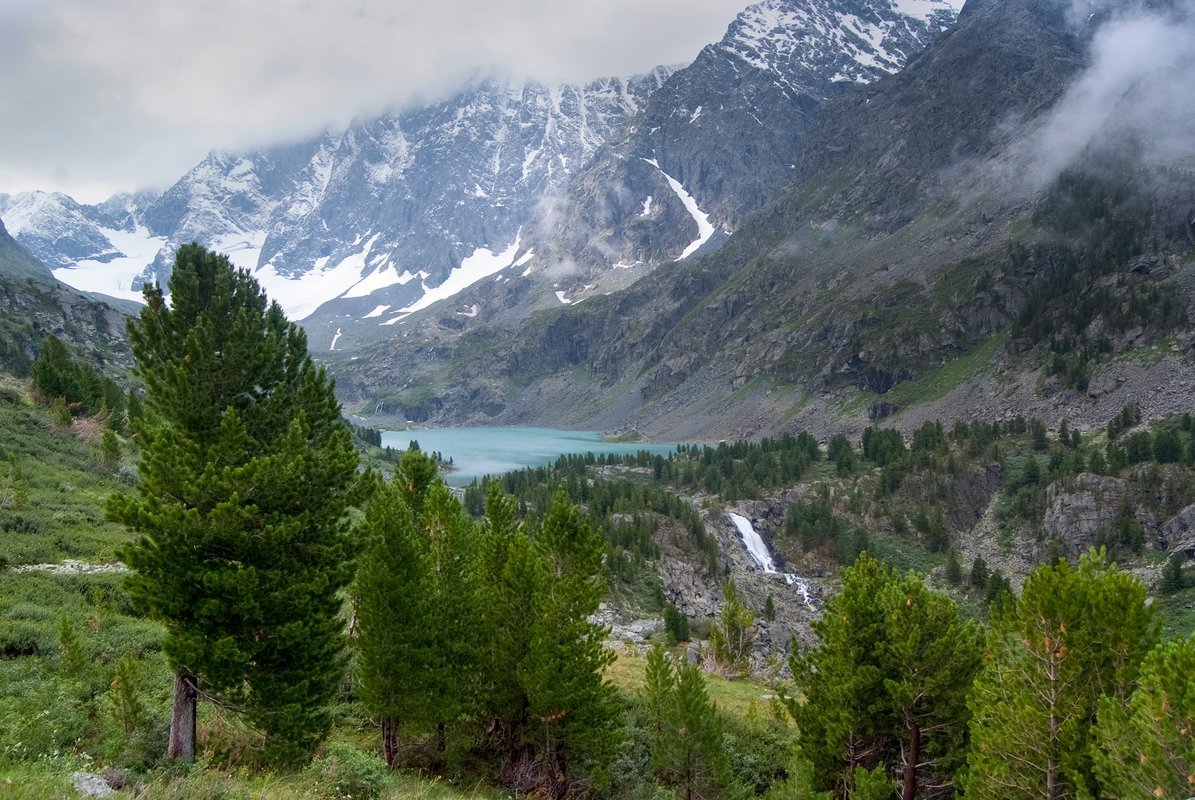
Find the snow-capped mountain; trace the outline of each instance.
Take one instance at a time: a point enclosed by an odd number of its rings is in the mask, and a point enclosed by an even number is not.
[[[687,257],[718,232],[731,233],[776,190],[790,182],[809,126],[823,104],[858,84],[868,83],[900,69],[912,55],[952,24],[963,4],[962,0],[763,0],[740,13],[719,43],[705,47],[691,66],[677,72],[568,188],[567,198],[551,207],[552,217],[540,220],[533,230],[549,233],[532,244],[549,270],[556,260],[583,265],[578,283],[591,282],[593,271],[640,263],[650,266]]]
[[[672,72],[660,67],[650,74],[574,85],[482,81],[448,99],[424,107],[384,115],[296,145],[242,153],[213,152],[164,194],[121,195],[95,207],[79,204],[64,195],[30,193],[0,198],[0,214],[21,244],[55,268],[58,278],[70,284],[123,297],[138,297],[141,282],[166,279],[175,247],[192,239],[227,254],[236,264],[250,269],[293,319],[303,319],[334,298],[398,310],[427,304],[476,275],[512,262],[520,229],[542,197],[559,188]]]
[[[101,230],[101,224],[86,206],[61,193],[30,192],[9,196],[0,194],[0,214],[10,234],[28,251],[52,268],[72,267],[80,259],[89,258],[105,261],[115,257],[111,243]]]
[[[723,241],[765,199],[790,181],[806,130],[824,102],[850,88],[894,71],[953,20],[963,0],[763,0],[740,13],[719,43],[706,47],[689,67],[563,87],[485,79],[442,101],[366,120],[297,144],[246,152],[213,152],[163,194],[120,195],[98,206],[81,205],[64,196],[36,193],[0,199],[0,214],[19,243],[53,267],[57,278],[75,287],[135,299],[143,282],[166,279],[176,246],[194,240],[223,252],[254,275],[292,319],[304,320],[318,349],[360,343],[350,329],[371,330],[367,338],[389,337],[409,314],[463,291],[461,319],[577,301],[638,279],[646,267],[683,258]]]

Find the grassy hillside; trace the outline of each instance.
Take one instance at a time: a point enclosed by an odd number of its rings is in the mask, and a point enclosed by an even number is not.
[[[0,520],[0,559],[0,756],[0,795],[17,798],[71,796],[70,772],[116,770],[129,787],[121,795],[151,798],[327,798],[339,781],[368,777],[381,798],[409,797],[442,800],[507,796],[487,783],[467,752],[456,753],[445,777],[427,778],[413,772],[386,773],[374,755],[377,734],[346,685],[327,752],[305,769],[292,772],[259,772],[252,766],[255,735],[229,714],[203,703],[199,724],[201,763],[190,769],[163,764],[172,675],[161,649],[163,627],[134,613],[118,560],[130,534],[104,519],[103,504],[109,493],[128,491],[136,480],[134,443],[122,438],[120,456],[114,462],[100,451],[104,419],[80,417],[67,421],[60,411],[33,401],[25,382],[4,374],[0,384]],[[713,699],[730,715],[730,727],[741,748],[771,730],[773,769],[778,769],[792,735],[777,721],[767,686],[710,678]],[[622,702],[630,709],[643,682],[644,657],[631,650],[622,652],[606,677],[624,692]],[[643,760],[642,742],[632,736],[627,757]],[[386,467],[385,454],[369,446],[366,456]],[[630,769],[624,778],[637,782],[641,773]]]

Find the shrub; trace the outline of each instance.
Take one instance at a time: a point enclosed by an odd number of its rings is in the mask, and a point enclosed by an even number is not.
[[[327,745],[325,754],[312,762],[307,769],[321,795],[336,800],[368,800],[379,797],[389,779],[389,771],[384,762],[375,755],[365,753],[345,743],[332,742]]]

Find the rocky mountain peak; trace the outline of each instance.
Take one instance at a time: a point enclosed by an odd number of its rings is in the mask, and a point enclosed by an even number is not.
[[[802,151],[805,134],[822,105],[858,83],[867,83],[895,71],[954,21],[962,0],[764,0],[745,9],[731,24],[721,42],[704,48],[692,65],[674,74],[617,137],[611,140],[569,185],[563,198],[546,209],[534,230],[548,232],[533,243],[546,272],[552,273],[560,262],[579,265],[572,287],[603,293],[607,288],[594,277],[613,268],[654,267],[719,244],[790,178]]]
[[[830,2],[810,3],[791,0],[765,0],[748,8],[732,23],[718,48],[740,58],[758,69],[784,76],[800,73],[836,82],[866,83],[897,70],[934,35],[950,25],[962,7],[962,0],[834,0]]]

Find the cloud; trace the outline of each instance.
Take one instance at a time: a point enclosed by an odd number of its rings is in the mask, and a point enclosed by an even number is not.
[[[690,62],[704,44],[717,40],[746,0],[523,0],[404,2],[389,0],[0,0],[0,71],[23,79],[0,81],[0,117],[7,123],[0,137],[0,192],[32,180],[69,185],[162,185],[180,176],[209,149],[259,146],[299,139],[358,117],[445,94],[482,70],[550,81],[582,81],[605,75],[644,72],[658,64]]]
[[[1063,171],[1091,150],[1128,143],[1140,148],[1146,163],[1167,164],[1195,161],[1195,2],[1179,2],[1172,12],[1141,11],[1110,19],[1097,30],[1092,40],[1090,64],[1031,136],[1020,144],[1020,163],[1028,163],[1027,178],[1034,190],[1047,186]]]

